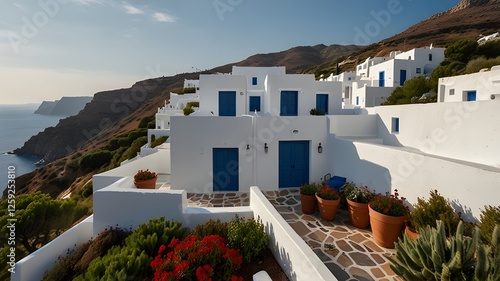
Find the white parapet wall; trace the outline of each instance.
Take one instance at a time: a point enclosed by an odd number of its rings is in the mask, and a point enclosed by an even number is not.
[[[336,175],[340,175],[357,184],[362,184],[383,194],[398,189],[400,195],[407,198],[408,203],[413,204],[417,203],[417,197],[428,198],[430,190],[437,190],[442,195],[450,200],[451,204],[457,212],[461,212],[464,219],[468,221],[478,221],[481,209],[486,205],[496,206],[500,197],[500,169],[494,167],[447,158],[424,153],[416,149],[381,145],[340,139],[335,139],[333,145],[335,149],[332,157],[343,161],[334,162],[333,169]]]
[[[155,153],[137,159],[129,162],[119,167],[113,169],[93,176],[93,190],[94,192],[107,186],[125,177],[132,176],[132,177],[136,174],[138,170],[144,170],[148,169],[151,171],[161,174],[171,174],[170,163],[170,149],[160,149]]]
[[[45,272],[53,267],[59,257],[67,255],[68,251],[74,249],[79,246],[88,241],[92,238],[93,216],[91,216],[62,234],[52,241],[30,255],[17,262],[15,268],[15,273],[11,274],[11,281],[32,281],[41,280]]]
[[[254,213],[254,218],[260,218],[265,226],[265,230],[270,238],[270,247],[273,254],[283,270],[290,280],[312,280],[316,281],[323,280],[327,280],[336,281],[337,279],[319,258],[305,242],[283,218],[262,193],[258,187],[250,187],[250,206]]]

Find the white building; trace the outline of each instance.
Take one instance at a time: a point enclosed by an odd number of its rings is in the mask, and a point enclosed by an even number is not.
[[[200,75],[200,112],[194,116],[241,116],[247,114],[269,114],[285,116],[308,116],[311,109],[316,108],[320,109],[327,114],[335,114],[341,110],[341,82],[316,81],[313,74],[285,74],[285,67],[233,67],[233,73],[229,75],[218,74],[214,75]]]
[[[191,79],[185,79],[184,82],[184,86],[183,84],[184,89],[189,88],[195,88],[197,90],[199,86],[199,80],[197,79],[195,80]]]
[[[439,79],[438,94],[438,102],[453,102],[470,101],[483,100],[500,99],[500,66],[493,66],[490,71],[483,71],[476,73],[450,77],[441,78]]]
[[[162,150],[112,170],[93,176],[94,215],[33,254],[16,264],[17,271],[12,280],[36,280],[66,249],[82,244],[108,226],[130,228],[164,214],[190,227],[213,218],[227,220],[235,215],[261,217],[271,238],[273,254],[283,263],[305,265],[283,269],[301,280],[333,280],[333,276],[321,261],[278,213],[255,186],[263,190],[277,190],[319,180],[328,173],[345,177],[356,184],[363,184],[380,193],[393,193],[395,189],[413,205],[419,197],[427,197],[430,190],[437,189],[466,220],[476,221],[485,205],[497,206],[500,195],[500,135],[497,128],[500,123],[500,99],[471,102],[457,102],[375,107],[357,110],[358,115],[341,115],[341,82],[316,81],[309,75],[291,75],[267,73],[265,69],[258,69],[259,75],[250,74],[252,68],[237,69],[234,75],[201,75],[200,80],[200,113],[196,116],[171,116],[171,142]],[[250,191],[250,206],[231,208],[196,208],[187,206],[186,192],[209,193],[221,191]],[[150,169],[161,174],[160,188],[153,190],[138,190],[133,185],[132,175],[139,169]],[[329,116],[309,116],[308,109],[314,106],[318,94],[328,94]],[[248,108],[251,96],[259,96],[261,109],[257,114],[247,114],[253,111]],[[234,93],[233,103],[221,102],[221,91]],[[225,111],[230,105],[233,116],[224,116]]]

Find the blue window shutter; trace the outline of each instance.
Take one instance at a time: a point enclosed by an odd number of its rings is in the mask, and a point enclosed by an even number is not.
[[[249,105],[249,112],[256,112],[254,111],[260,112],[261,110],[261,106],[260,101],[261,103],[261,97],[259,96],[250,96]]]
[[[257,85],[257,77],[252,77],[252,85]]]

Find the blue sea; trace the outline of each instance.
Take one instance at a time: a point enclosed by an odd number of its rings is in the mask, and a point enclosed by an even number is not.
[[[25,142],[32,136],[37,134],[46,128],[57,125],[60,119],[65,117],[57,116],[46,116],[33,113],[38,108],[39,104],[24,104],[22,105],[0,105],[0,190],[2,191],[7,185],[7,180],[8,170],[10,166],[14,167],[16,176],[28,173],[40,167],[33,164],[40,160],[39,157],[8,154],[17,148],[22,147]]]

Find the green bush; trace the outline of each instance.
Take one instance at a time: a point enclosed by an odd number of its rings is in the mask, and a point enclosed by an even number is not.
[[[500,56],[500,40],[492,40],[494,41],[490,41],[486,42],[478,47],[476,53],[477,56],[482,56],[489,59],[490,58],[495,58],[499,56]]]
[[[153,116],[149,116],[142,118],[138,126],[138,128],[148,128],[148,124],[152,121],[154,121],[155,117],[155,115],[151,115]]]
[[[444,53],[447,60],[453,61],[457,61],[467,63],[476,51],[478,47],[477,41],[473,39],[463,39],[451,44],[446,48]]]
[[[187,228],[182,227],[180,222],[167,221],[162,217],[158,219],[152,219],[147,223],[140,225],[136,231],[126,238],[123,246],[118,245],[111,248],[105,256],[97,258],[91,262],[86,272],[82,275],[78,276],[75,280],[144,280],[152,274],[150,267],[150,263],[161,245],[170,243],[173,238],[183,239],[188,232]]]
[[[194,87],[186,87],[188,88],[183,88],[183,93],[185,94],[192,93],[196,93],[196,88]]]
[[[86,198],[92,195],[93,193],[93,183],[94,182],[90,181],[86,183],[80,191],[79,194],[82,196],[80,197]]]
[[[186,106],[189,107],[199,107],[199,102],[188,102]]]
[[[450,236],[455,232],[460,220],[455,214],[454,210],[448,200],[447,200],[435,190],[430,192],[430,196],[427,201],[421,198],[417,198],[417,203],[415,204],[408,220],[410,224],[415,230],[419,231],[427,226],[436,227],[436,220],[440,220],[443,221],[447,235]]]
[[[184,115],[187,116],[194,112],[194,109],[192,107],[186,106],[183,110]]]
[[[120,163],[126,160],[132,159],[132,158],[136,157],[138,152],[139,152],[141,147],[147,143],[147,136],[143,136],[133,141],[129,148],[127,149],[120,159]]]
[[[111,152],[108,150],[98,150],[100,151],[92,152],[82,155],[78,163],[80,167],[84,170],[89,171],[95,170],[102,167],[103,165],[108,164],[109,164],[113,156]]]
[[[483,241],[488,244],[491,244],[493,230],[496,225],[500,225],[500,206],[485,206],[485,209],[481,211],[480,217],[480,221],[478,226],[481,232]]]
[[[250,219],[240,218],[238,216],[230,222],[228,232],[228,242],[231,248],[240,249],[245,262],[250,262],[260,255],[262,251],[268,247],[269,238],[268,237],[264,230],[264,226],[259,218],[256,220],[252,218]]]
[[[229,223],[225,222],[221,222],[220,219],[214,220],[213,221],[212,219],[207,222],[203,224],[197,225],[195,229],[190,233],[190,235],[199,237],[201,239],[208,236],[213,235],[218,235],[225,239],[227,242],[228,238]]]
[[[396,88],[382,105],[394,105],[415,103],[423,94],[428,93],[431,89],[431,84],[429,80],[422,76],[418,76],[414,78],[406,81],[403,87]]]
[[[310,110],[310,115],[317,115],[315,116],[326,115],[324,114],[326,113],[321,110],[314,108]]]
[[[479,58],[471,60],[467,63],[466,70],[467,73],[474,73],[478,72],[483,69],[487,68],[488,69],[496,65],[500,65],[500,57],[493,58],[489,59],[487,59],[483,57],[479,57]]]
[[[153,148],[162,144],[165,143],[165,142],[168,138],[168,136],[163,136],[159,138],[154,141],[151,142],[151,148]]]

